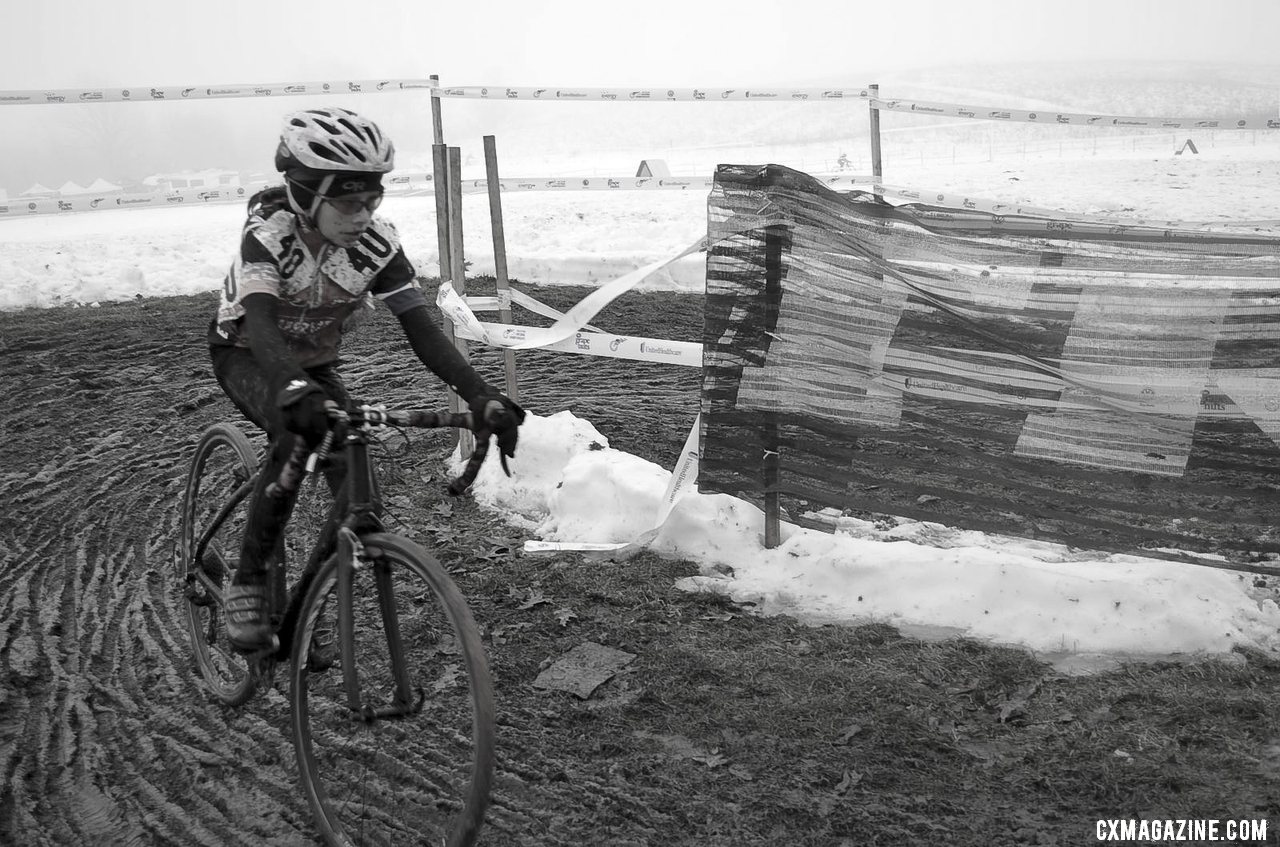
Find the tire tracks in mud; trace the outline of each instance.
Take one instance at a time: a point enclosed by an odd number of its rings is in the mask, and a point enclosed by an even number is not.
[[[7,401],[0,413],[0,693],[0,843],[29,847],[72,845],[301,845],[317,841],[298,783],[284,695],[273,690],[237,710],[218,707],[202,692],[191,660],[173,555],[186,460],[203,428],[237,416],[212,379],[203,338],[210,297],[185,297],[84,309],[37,310],[0,314],[0,386]],[[696,410],[696,377],[655,369],[637,374],[633,364],[537,353],[521,356],[522,400],[531,408],[570,408],[596,423],[614,414],[621,437],[613,445],[671,465]],[[583,774],[565,780],[548,773],[535,741],[514,726],[500,728],[499,770],[483,844],[580,844],[592,810],[602,803],[638,837],[663,816],[657,795]],[[345,372],[354,394],[366,385],[376,397],[423,405],[421,369],[406,366],[406,346],[390,323],[376,347],[349,349]],[[628,415],[618,410],[645,411],[657,391],[685,417]],[[488,378],[501,385],[498,356],[487,351],[476,358]],[[426,405],[444,405],[440,394],[426,398]]]
[[[0,429],[9,434],[0,489],[7,518],[0,533],[5,565],[0,571],[0,672],[6,680],[0,723],[6,743],[0,772],[0,842],[26,844],[147,844],[312,843],[310,823],[291,792],[276,787],[293,785],[280,733],[272,722],[245,716],[234,731],[196,684],[177,602],[172,557],[184,460],[201,425],[185,423],[212,393],[200,346],[144,340],[120,344],[121,336],[141,329],[115,309],[101,311],[102,326],[78,326],[81,336],[60,338],[44,350],[7,339],[5,382],[22,373],[31,377],[5,392],[19,401],[0,414]],[[248,763],[266,758],[283,764],[251,768]]]

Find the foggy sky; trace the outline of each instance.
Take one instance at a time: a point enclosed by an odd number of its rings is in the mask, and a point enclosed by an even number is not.
[[[0,12],[7,38],[0,52],[0,90],[267,83],[330,79],[421,78],[437,73],[445,85],[707,86],[862,85],[910,68],[1014,62],[1071,63],[1084,67],[1100,61],[1279,63],[1274,40],[1280,29],[1280,0],[1070,0],[910,0],[859,2],[653,0],[636,4],[531,0],[477,4],[317,0],[303,4],[237,0],[198,5],[170,0],[43,0]],[[314,96],[287,103],[254,101],[0,106],[0,185],[14,195],[36,181],[123,179],[187,167],[269,168],[271,140],[285,111],[319,105]],[[372,95],[359,101],[415,139],[429,133],[427,98],[387,100],[401,95]]]

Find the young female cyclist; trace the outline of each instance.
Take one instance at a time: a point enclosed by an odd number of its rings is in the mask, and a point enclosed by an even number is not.
[[[341,337],[370,296],[383,302],[396,316],[415,354],[430,371],[453,388],[497,440],[503,456],[513,457],[524,410],[487,384],[468,364],[437,325],[391,222],[374,214],[383,197],[382,177],[394,167],[394,145],[372,121],[342,108],[316,108],[287,116],[275,154],[275,166],[284,176],[284,185],[265,189],[251,198],[239,252],[226,278],[221,303],[208,335],[216,380],[240,411],[269,434],[270,457],[253,494],[238,567],[226,596],[228,638],[236,649],[252,653],[270,645],[268,565],[292,506],[291,499],[268,496],[264,490],[279,474],[299,437],[314,447],[328,430],[326,400],[346,406],[348,399],[338,368]]]

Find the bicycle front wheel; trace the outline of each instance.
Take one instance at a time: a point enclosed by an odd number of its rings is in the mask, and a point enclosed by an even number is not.
[[[353,577],[354,662],[359,687],[353,699],[340,651],[333,666],[318,671],[313,644],[326,642],[326,632],[336,633],[338,562],[335,556],[324,563],[304,602],[295,636],[291,676],[292,719],[301,782],[323,836],[330,845],[470,845],[475,841],[488,804],[494,757],[493,697],[488,668],[477,627],[463,596],[438,561],[419,545],[390,533],[362,535],[363,553]],[[402,655],[399,670],[391,656]]]
[[[248,494],[259,458],[245,434],[230,424],[216,424],[205,431],[196,448],[186,483],[180,521],[179,553],[176,564],[195,662],[212,696],[226,705],[237,706],[247,701],[256,691],[256,681],[246,658],[232,648],[226,636],[222,594],[233,574],[247,515]]]

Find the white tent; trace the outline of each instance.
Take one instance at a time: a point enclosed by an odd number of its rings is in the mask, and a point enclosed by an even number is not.
[[[69,180],[57,190],[58,195],[63,197],[87,194],[89,190],[73,181]]]
[[[93,193],[98,194],[121,191],[122,187],[99,177],[84,190],[88,193]]]
[[[38,182],[20,194],[21,197],[47,197],[55,194],[54,190],[46,187]]]

